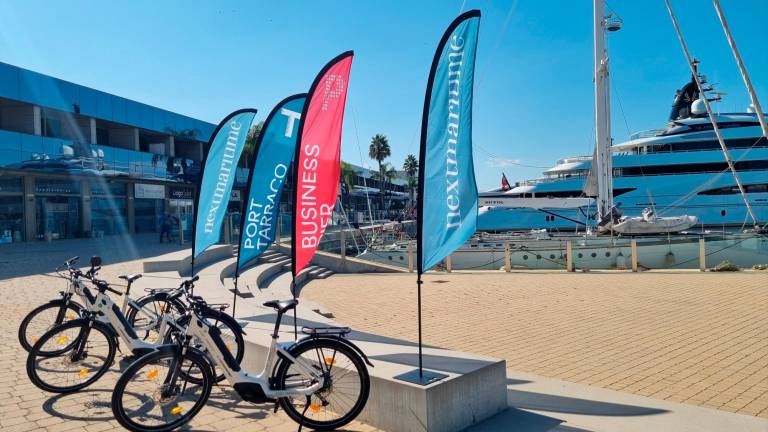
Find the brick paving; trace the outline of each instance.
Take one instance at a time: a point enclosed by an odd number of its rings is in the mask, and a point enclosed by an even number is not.
[[[119,274],[141,272],[141,261],[135,260],[136,256],[151,256],[178,249],[179,245],[157,244],[157,239],[153,236],[140,236],[127,247],[114,247],[120,243],[116,239],[85,240],[0,246],[0,332],[5,335],[0,353],[0,432],[45,431],[49,432],[80,431],[95,432],[123,430],[113,417],[110,405],[112,388],[119,377],[120,363],[116,362],[111,371],[94,384],[81,392],[65,395],[57,395],[43,392],[29,382],[25,369],[27,354],[16,341],[19,322],[34,307],[56,296],[59,291],[65,288],[65,282],[50,275],[34,275],[42,271],[49,271],[68,257],[79,254],[83,263],[90,254],[97,253],[103,256],[106,265],[100,274],[106,280],[117,280]],[[199,431],[255,432],[262,431],[296,431],[299,426],[281,411],[273,415],[272,405],[257,405],[241,401],[228,386],[214,387],[207,406],[183,429]],[[344,429],[350,431],[374,431],[372,427],[356,422]]]
[[[509,369],[656,398],[768,418],[768,272],[711,273],[685,272],[646,272],[642,273],[600,272],[569,274],[558,272],[487,272],[465,273],[427,273],[423,288],[424,338],[425,344],[505,358]],[[359,330],[412,341],[416,340],[416,291],[414,274],[374,274],[370,275],[336,275],[328,279],[313,281],[301,292],[303,297],[322,303],[340,322]]]

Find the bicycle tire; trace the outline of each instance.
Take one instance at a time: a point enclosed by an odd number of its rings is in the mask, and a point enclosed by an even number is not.
[[[35,339],[39,340],[39,336],[32,336],[31,341],[27,334],[28,328],[33,319],[47,309],[59,309],[65,306],[65,301],[62,299],[57,299],[48,302],[37,307],[27,314],[20,323],[18,331],[18,336],[19,342],[25,351],[29,352],[37,341]],[[79,317],[83,306],[71,300],[66,305],[67,309],[74,313],[76,317]],[[54,322],[44,331],[47,331],[63,322],[57,322],[54,318]]]
[[[27,357],[26,368],[28,376],[34,385],[43,390],[54,393],[69,393],[77,391],[91,385],[104,375],[114,361],[116,346],[115,336],[110,327],[105,324],[85,318],[81,318],[61,324],[46,332],[32,348]],[[51,360],[61,358],[61,363],[66,363],[68,357],[76,344],[81,341],[84,334],[90,339],[93,332],[101,333],[107,344],[107,352],[101,365],[93,373],[82,367],[77,373],[81,378],[77,385],[59,386],[51,384],[40,376],[38,369],[42,369],[36,359]],[[40,354],[41,347],[45,346],[49,340],[67,330],[79,328],[74,344],[67,345],[71,348],[66,352],[56,356]],[[87,359],[87,351],[85,351],[85,358],[76,361]],[[92,327],[86,332],[88,325]],[[88,379],[81,379],[86,375]],[[71,356],[68,361],[72,362]]]
[[[179,346],[169,345],[164,345],[157,350],[143,356],[128,367],[123,373],[116,384],[111,401],[111,406],[114,415],[119,424],[130,431],[139,432],[159,432],[170,431],[187,423],[204,407],[209,397],[213,384],[213,377],[208,360],[198,350],[192,349],[188,350],[181,362],[183,364],[184,359],[189,360],[198,366],[202,372],[202,392],[201,396],[191,409],[171,423],[155,427],[145,426],[133,421],[125,409],[123,397],[126,393],[126,388],[145,366],[158,363],[165,359],[178,361],[181,356]],[[128,392],[129,395],[135,392]]]
[[[280,398],[280,405],[293,420],[302,425],[320,431],[334,430],[343,426],[354,420],[360,413],[365,406],[370,392],[370,378],[363,359],[357,352],[342,342],[328,338],[320,338],[318,339],[309,339],[292,346],[288,351],[294,358],[298,358],[306,352],[324,348],[342,353],[352,362],[360,380],[360,391],[350,410],[345,414],[336,419],[324,421],[306,417],[306,409],[300,410],[287,398]],[[281,390],[286,389],[286,382],[288,370],[293,363],[286,359],[282,359],[274,375],[274,381],[277,389]],[[320,389],[316,394],[324,390]]]
[[[158,292],[149,294],[134,301],[139,307],[138,309],[129,303],[127,312],[126,313],[126,319],[130,325],[135,327],[135,323],[139,310],[144,307],[153,302],[160,303],[169,303],[178,315],[183,315],[187,309],[183,303],[177,299],[168,300],[169,294],[166,292]],[[149,330],[143,331],[144,335],[139,335],[143,341],[149,337]],[[138,334],[142,332],[141,330],[134,329]]]

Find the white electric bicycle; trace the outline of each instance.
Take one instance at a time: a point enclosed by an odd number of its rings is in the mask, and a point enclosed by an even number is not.
[[[18,338],[21,345],[28,353],[44,333],[58,325],[81,317],[82,311],[87,310],[96,314],[99,321],[110,324],[105,314],[100,314],[92,299],[85,297],[84,282],[93,279],[100,269],[101,259],[95,255],[91,260],[91,267],[85,274],[73,266],[80,257],[73,257],[55,270],[60,277],[68,280],[67,289],[60,292],[60,298],[51,300],[35,308],[23,318],[19,326]],[[167,301],[168,290],[150,290],[150,294],[136,300],[129,298],[132,283],[141,278],[142,274],[120,275],[119,278],[127,282],[121,310],[137,334],[141,335],[143,339],[156,339],[165,334],[161,317],[166,307],[170,308],[169,312],[178,317],[187,310],[180,301]],[[66,269],[67,275],[61,271]]]
[[[369,394],[370,382],[366,364],[373,366],[361,350],[347,339],[350,328],[302,328],[303,338],[297,342],[277,343],[281,319],[286,312],[296,307],[298,300],[268,302],[263,305],[276,309],[277,315],[274,330],[263,369],[257,374],[242,370],[227,348],[219,330],[200,314],[199,308],[192,306],[190,313],[192,319],[185,332],[175,333],[175,343],[165,345],[135,361],[125,370],[115,386],[112,398],[113,413],[120,424],[131,431],[168,431],[186,424],[203,408],[210,394],[213,383],[210,357],[221,368],[227,380],[242,399],[254,403],[273,402],[275,411],[281,406],[292,419],[302,425],[318,430],[333,430],[350,422],[363,410]],[[202,381],[194,382],[190,377],[202,377]],[[198,348],[205,349],[207,356]]]
[[[170,340],[170,331],[183,331],[190,321],[188,313],[177,320],[166,307],[155,319],[157,332],[161,337],[156,340],[145,340],[141,338],[122,312],[106,293],[108,291],[118,295],[123,293],[110,287],[107,282],[91,277],[90,281],[97,287],[96,297],[82,281],[84,274],[74,270],[77,281],[74,292],[86,299],[86,307],[80,311],[81,317],[55,326],[42,335],[35,343],[29,353],[26,365],[27,373],[32,383],[43,390],[56,393],[70,393],[84,388],[97,381],[113,363],[119,340],[123,341],[133,355],[137,357],[152,351],[157,347]],[[227,349],[234,351],[235,362],[241,361],[244,354],[243,332],[238,323],[230,316],[207,305],[202,298],[189,295],[189,290],[196,278],[183,282],[179,288],[167,296],[167,302],[177,301],[183,296],[205,317],[214,321],[217,329],[227,335]],[[190,374],[189,380],[201,382],[202,378]],[[219,375],[216,380],[223,380],[225,375]]]

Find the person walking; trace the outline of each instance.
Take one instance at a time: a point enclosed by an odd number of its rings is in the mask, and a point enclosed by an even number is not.
[[[162,213],[160,220],[160,243],[163,243],[163,239],[166,238],[170,242],[172,241],[170,236],[171,232],[171,228],[173,223],[170,216],[166,213]]]

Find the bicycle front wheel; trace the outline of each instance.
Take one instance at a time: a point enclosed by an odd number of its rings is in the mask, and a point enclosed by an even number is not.
[[[112,410],[119,423],[128,430],[140,432],[154,432],[169,431],[188,423],[202,408],[208,399],[213,383],[213,378],[207,360],[196,351],[190,350],[182,357],[179,350],[166,350],[167,346],[163,346],[159,350],[146,355],[130,365],[123,373],[116,385],[112,398]],[[186,379],[191,373],[201,378],[201,384],[196,384]]]
[[[106,325],[86,319],[77,319],[53,328],[44,334],[32,348],[28,355],[26,366],[27,373],[32,383],[42,390],[55,393],[70,393],[86,387],[96,381],[106,372],[113,362],[116,349],[113,333]],[[52,355],[52,351],[58,354]]]
[[[39,306],[26,315],[19,326],[18,335],[19,341],[24,350],[29,352],[34,344],[38,341],[43,334],[57,325],[79,318],[82,307],[78,303],[71,301],[66,302],[62,299],[57,299]],[[50,354],[59,353],[59,348]]]
[[[293,420],[310,428],[323,431],[334,430],[347,424],[357,417],[366,404],[370,389],[370,378],[364,362],[360,355],[344,343],[331,339],[319,339],[300,343],[289,350],[290,354],[303,364],[323,374],[326,384],[310,396],[299,395],[280,399],[280,405]],[[285,390],[306,388],[313,384],[302,372],[296,363],[284,359],[280,364],[275,375],[275,381],[278,389]]]

